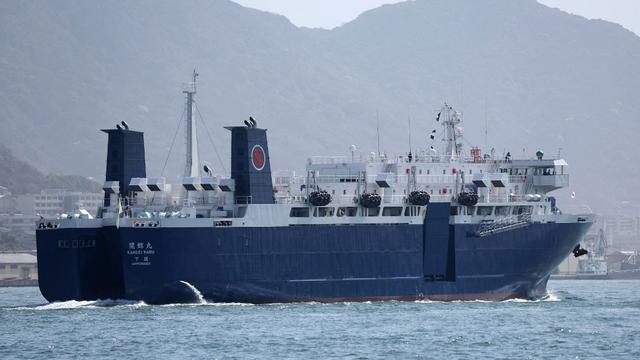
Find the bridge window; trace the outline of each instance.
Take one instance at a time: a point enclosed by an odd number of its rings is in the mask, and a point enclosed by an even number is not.
[[[319,207],[314,210],[314,216],[317,217],[329,217],[333,216],[335,208],[331,207]]]
[[[374,208],[364,208],[366,216],[371,216],[369,217],[378,216],[380,212],[380,208],[378,207]]]
[[[346,216],[349,217],[353,217],[357,216],[357,207],[339,207],[337,211],[337,216],[340,217]]]
[[[346,182],[357,182],[357,178],[353,177],[350,177],[346,178],[340,178],[339,180],[341,183]]]
[[[382,216],[401,216],[402,214],[402,207],[384,207],[382,214]]]
[[[417,206],[408,206],[405,208],[405,212],[404,215],[407,216],[417,216],[421,213],[420,212],[421,207]]]
[[[495,215],[498,216],[505,216],[509,214],[510,210],[508,206],[497,206],[495,209]]]
[[[515,208],[514,206],[513,213],[515,215],[525,214],[529,214],[533,211],[532,210],[531,206],[516,206]]]
[[[291,208],[290,213],[290,217],[309,217],[309,208],[307,207],[301,207],[299,208]]]
[[[478,215],[481,216],[487,216],[491,215],[493,211],[493,207],[489,206],[481,206],[483,207],[478,207]]]

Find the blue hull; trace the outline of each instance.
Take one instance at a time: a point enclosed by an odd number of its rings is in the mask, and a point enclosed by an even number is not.
[[[123,265],[117,233],[114,228],[83,228],[75,229],[37,230],[37,240],[39,285],[42,295],[49,301],[82,300],[104,299],[108,298],[115,299],[124,298]]]
[[[192,284],[208,299],[213,301],[258,303],[312,301],[327,302],[337,301],[398,300],[431,299],[435,300],[533,298],[544,294],[549,275],[579,241],[580,236],[589,226],[579,224],[537,224],[523,229],[481,238],[467,235],[475,229],[471,226],[455,226],[455,276],[451,279],[424,276],[423,251],[420,226],[402,225],[387,226],[371,225],[333,226],[328,235],[320,226],[316,230],[283,228],[255,229],[145,229],[127,229],[122,232],[123,253],[130,243],[145,239],[156,251],[147,264],[136,263],[130,256],[124,259],[125,290],[127,298],[161,303],[182,298],[188,302],[193,293],[182,281]],[[252,233],[261,235],[260,239],[251,237]]]
[[[396,224],[372,225],[314,225],[259,228],[111,228],[38,231],[40,289],[49,301],[76,299],[121,298],[157,303],[189,302],[197,299],[190,283],[209,301],[259,303],[315,301],[323,302],[346,301],[431,299],[435,300],[533,298],[544,295],[549,275],[579,241],[591,224],[585,223],[558,224],[554,223],[537,224],[480,238],[474,235],[477,225],[447,225],[427,223],[423,225]],[[96,240],[96,247],[59,248],[58,239],[84,238]]]

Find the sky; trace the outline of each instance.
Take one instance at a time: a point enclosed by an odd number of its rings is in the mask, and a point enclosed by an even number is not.
[[[245,6],[280,14],[285,16],[293,23],[298,26],[311,27],[317,27],[330,29],[355,19],[358,15],[367,10],[386,4],[399,2],[402,0],[233,0]],[[591,19],[601,19],[617,23],[640,35],[640,0],[537,0],[542,4]]]

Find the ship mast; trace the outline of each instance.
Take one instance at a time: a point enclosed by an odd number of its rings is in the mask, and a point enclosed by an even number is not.
[[[185,124],[186,128],[185,130],[186,138],[186,159],[184,177],[198,177],[200,174],[200,163],[199,159],[197,137],[194,114],[193,115],[194,100],[194,96],[196,93],[196,79],[199,74],[194,70],[192,76],[192,82],[185,85],[183,92],[186,94],[186,120]]]
[[[444,116],[444,120],[442,124],[445,128],[445,136],[444,140],[446,143],[446,150],[445,155],[451,160],[457,160],[461,154],[461,143],[459,143],[462,137],[462,132],[460,127],[458,126],[461,122],[460,113],[447,104],[445,103],[441,111]]]

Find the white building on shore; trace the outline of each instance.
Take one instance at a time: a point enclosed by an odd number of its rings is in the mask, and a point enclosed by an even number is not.
[[[37,259],[34,255],[26,253],[0,253],[0,281],[10,281],[33,280],[38,280],[37,263]]]

